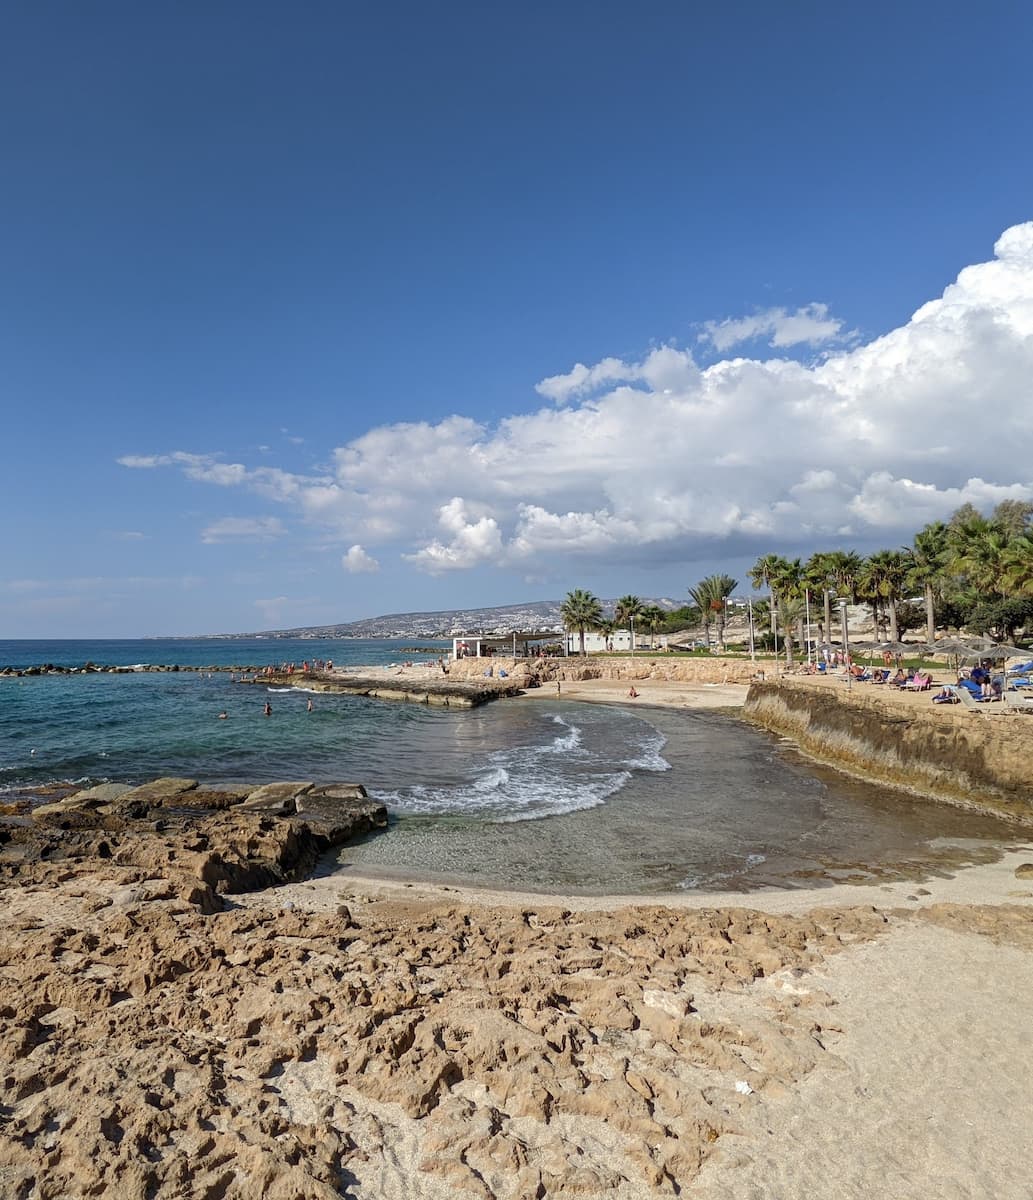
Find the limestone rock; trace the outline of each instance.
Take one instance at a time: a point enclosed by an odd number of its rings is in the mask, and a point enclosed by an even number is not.
[[[1019,879],[1033,879],[1033,863],[1024,863],[1015,868],[1015,877]]]
[[[262,786],[250,792],[239,807],[246,811],[262,811],[283,814],[294,812],[297,798],[305,795],[316,786],[311,782],[277,782]]]

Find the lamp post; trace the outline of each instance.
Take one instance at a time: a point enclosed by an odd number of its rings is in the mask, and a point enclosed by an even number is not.
[[[631,653],[631,657],[634,657],[635,649],[635,615],[632,611],[630,615],[630,625],[631,645],[630,649]]]
[[[754,665],[756,662],[754,627],[754,621],[752,605],[752,598],[748,596],[748,613],[749,635],[749,641],[751,661]]]
[[[844,659],[844,663],[847,669],[848,687],[852,680],[852,675],[849,668],[850,664],[847,613],[847,602],[844,598],[839,601],[841,625],[841,634]]]
[[[806,622],[805,639],[805,645],[808,667],[811,665],[811,630],[809,600],[809,589],[805,589],[805,618]]]

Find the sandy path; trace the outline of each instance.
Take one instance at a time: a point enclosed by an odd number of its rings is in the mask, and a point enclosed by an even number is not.
[[[1026,948],[997,943],[988,936],[913,923],[830,961],[807,985],[824,987],[833,1003],[814,1013],[817,1022],[843,1031],[822,1037],[838,1061],[812,1072],[791,1097],[771,1100],[760,1093],[743,1137],[734,1139],[703,1171],[692,1190],[698,1200],[763,1200],[773,1196],[831,1200],[933,1196],[940,1200],[1028,1200],[1033,1192],[1033,1109],[1028,1088],[1033,1065],[1028,999],[1033,992],[1033,922],[1025,917]]]
[[[1028,1102],[1033,1053],[1028,1004],[1033,993],[1033,883],[1016,879],[1015,867],[1031,860],[1033,845],[1006,852],[1000,862],[973,867],[915,889],[915,885],[843,886],[752,894],[679,895],[654,899],[684,909],[750,907],[777,914],[803,914],[833,906],[874,905],[892,915],[887,933],[825,959],[816,969],[787,979],[783,971],[739,991],[707,997],[705,1019],[752,1025],[796,995],[825,1053],[814,1070],[790,1088],[761,1089],[732,1111],[741,1134],[726,1137],[690,1190],[700,1200],[901,1200],[926,1196],[944,1200],[1028,1200],[1033,1193],[1033,1106]],[[543,897],[332,877],[287,888],[299,907],[328,911],[342,900],[442,900],[491,906],[541,903]],[[556,897],[565,908],[611,911],[635,897]]]

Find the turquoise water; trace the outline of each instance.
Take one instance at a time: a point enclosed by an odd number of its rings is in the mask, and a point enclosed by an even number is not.
[[[389,806],[390,830],[343,852],[342,868],[378,874],[451,879],[531,889],[648,893],[680,888],[745,888],[782,882],[798,871],[908,860],[918,873],[935,858],[933,842],[954,838],[978,847],[1011,839],[1012,830],[1000,822],[913,799],[815,769],[773,739],[724,715],[580,704],[550,698],[500,701],[469,711],[235,682],[227,672],[0,677],[0,798],[58,782],[144,781],[162,775],[189,776],[208,784],[286,779],[359,782]],[[167,664],[244,667],[328,657],[338,666],[419,660],[408,643],[377,641],[204,640],[0,643],[0,665]]]

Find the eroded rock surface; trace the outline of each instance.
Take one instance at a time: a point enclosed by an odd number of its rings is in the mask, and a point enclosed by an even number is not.
[[[183,897],[183,861],[195,873],[213,860],[214,822],[236,821],[231,854],[259,851],[281,821],[232,811],[201,819],[190,843],[172,848],[169,833],[140,838],[128,862],[114,836],[111,857],[87,869],[41,860],[25,864],[0,895],[7,916],[0,935],[0,1194],[20,1200],[72,1200],[77,1197],[278,1198],[382,1200],[472,1196],[517,1200],[544,1196],[629,1197],[683,1192],[756,1093],[777,1094],[826,1057],[821,1020],[829,998],[796,982],[842,946],[878,935],[886,919],[871,909],[817,911],[807,918],[730,911],[627,908],[612,913],[351,901],[332,914],[281,909],[274,892],[248,896],[243,906],[209,913]],[[747,992],[762,1002],[746,1008],[734,1002]]]

